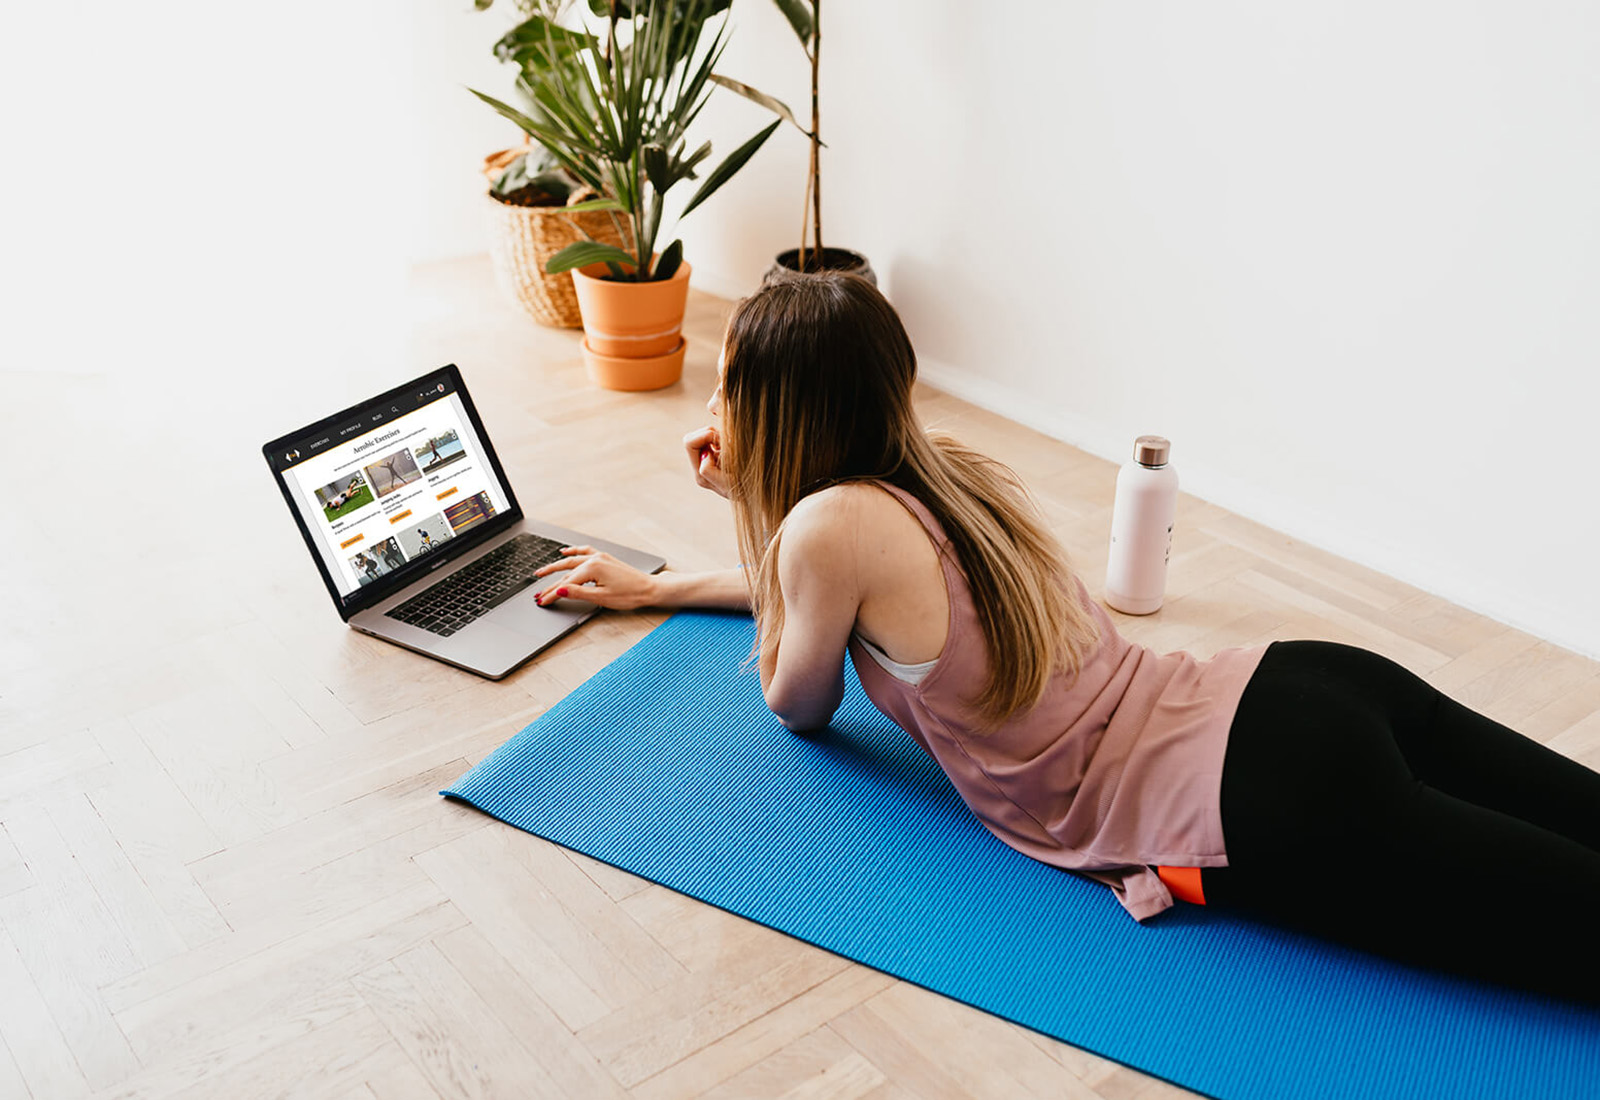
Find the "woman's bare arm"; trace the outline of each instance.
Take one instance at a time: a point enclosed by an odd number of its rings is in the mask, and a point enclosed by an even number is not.
[[[538,578],[563,571],[566,575],[542,587],[537,598],[541,606],[562,598],[578,599],[612,609],[630,610],[645,607],[677,608],[696,607],[750,611],[749,593],[743,570],[737,569],[691,573],[663,572],[652,576],[619,561],[611,555],[586,546],[562,548],[563,559],[535,571]]]
[[[759,664],[763,694],[771,710],[789,730],[802,731],[826,726],[842,701],[844,690],[843,670],[849,639],[862,598],[855,552],[855,500],[834,488],[811,495],[796,506],[787,519],[778,562],[779,580],[784,602],[784,623],[778,644],[763,653]]]
[[[712,608],[742,611],[751,611],[750,596],[745,571],[739,568],[707,572],[681,573],[667,570],[655,576],[659,602],[654,606]]]
[[[535,571],[538,578],[561,571],[568,574],[543,588],[536,596],[542,606],[562,598],[579,599],[609,608],[628,610],[644,607],[679,608],[711,608],[751,611],[750,595],[744,572],[739,569],[689,573],[667,572],[648,575],[588,546],[563,547],[563,559]],[[685,435],[684,449],[699,485],[727,498],[726,480],[720,465],[720,435],[713,425]]]

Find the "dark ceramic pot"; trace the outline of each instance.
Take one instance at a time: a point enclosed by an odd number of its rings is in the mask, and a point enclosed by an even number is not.
[[[860,254],[846,249],[825,247],[823,251],[823,269],[831,271],[845,271],[860,275],[876,286],[877,282],[875,274],[868,260]],[[778,255],[773,266],[769,271],[769,276],[780,271],[799,272],[799,249],[790,249]],[[815,251],[807,249],[807,267],[809,271],[816,271],[813,258]]]

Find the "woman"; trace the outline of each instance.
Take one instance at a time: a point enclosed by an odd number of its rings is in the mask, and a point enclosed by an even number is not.
[[[1556,994],[1600,1002],[1600,776],[1446,697],[1394,662],[1359,648],[1323,641],[1280,641],[1197,659],[1188,653],[1157,654],[1124,639],[1075,574],[1014,476],[1003,466],[919,426],[911,402],[915,355],[894,309],[863,279],[833,274],[772,282],[734,310],[709,411],[722,421],[684,438],[698,484],[731,500],[746,570],[646,576],[584,546],[539,573],[567,575],[538,594],[542,604],[565,596],[615,608],[699,606],[756,610],[760,685],[775,715],[793,731],[825,726],[842,699],[847,651],[871,700],[939,762],[973,812],[1000,839],[1034,858],[1105,881],[1136,920],[1148,919],[1180,898],[1280,923],[1413,962]]]

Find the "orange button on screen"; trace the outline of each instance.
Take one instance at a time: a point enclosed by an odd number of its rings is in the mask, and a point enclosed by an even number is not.
[[[458,491],[458,487],[451,487],[443,492],[436,494],[436,500],[442,500],[454,494]]]
[[[358,534],[340,543],[341,549],[347,548],[363,540],[364,534]]]
[[[411,509],[407,509],[390,518],[389,522],[393,525],[398,523],[412,515]]]

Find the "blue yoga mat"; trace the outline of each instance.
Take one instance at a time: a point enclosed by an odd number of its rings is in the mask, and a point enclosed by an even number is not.
[[[443,792],[520,828],[844,956],[1184,1087],[1225,1100],[1340,1098],[1578,1097],[1600,1095],[1600,1011],[1413,968],[1311,938],[1181,903],[1142,927],[1097,883],[1031,860],[999,843],[971,815],[936,765],[872,706],[849,670],[846,698],[830,730],[805,738],[785,731],[763,704],[753,667],[740,668],[754,636],[748,616],[698,612],[675,615]]]

